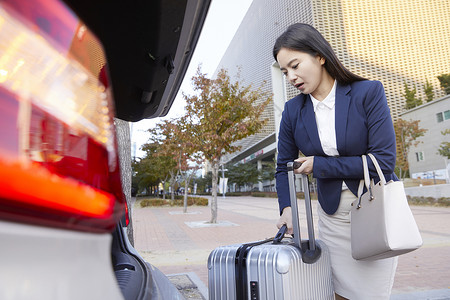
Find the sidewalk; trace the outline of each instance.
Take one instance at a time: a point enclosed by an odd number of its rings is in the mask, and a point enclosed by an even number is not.
[[[146,260],[157,267],[166,275],[177,274],[190,274],[190,278],[195,280],[198,288],[207,300],[207,286],[208,282],[207,267],[207,259],[210,252],[218,246],[260,240],[273,236],[277,232],[275,224],[279,216],[277,200],[273,198],[243,197],[230,197],[224,198],[218,197],[218,224],[213,226],[204,223],[210,220],[210,207],[188,207],[188,212],[184,214],[181,207],[140,208],[138,201],[134,207],[133,212],[135,247]],[[424,240],[424,245],[416,251],[400,256],[391,299],[399,300],[408,299],[450,299],[450,208],[419,206],[413,206],[412,209]],[[305,220],[304,205],[300,203],[301,234],[307,233]],[[316,223],[316,209],[317,201],[313,201],[313,211]]]

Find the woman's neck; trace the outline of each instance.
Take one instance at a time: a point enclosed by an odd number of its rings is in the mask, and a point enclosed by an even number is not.
[[[328,95],[332,89],[334,85],[335,79],[324,69],[321,82],[320,83],[316,90],[312,93],[311,94],[314,98],[320,101],[324,100]]]

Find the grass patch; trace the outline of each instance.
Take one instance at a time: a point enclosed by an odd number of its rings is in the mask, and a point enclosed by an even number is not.
[[[179,197],[176,197],[175,200],[168,199],[152,198],[148,199],[144,199],[140,201],[140,206],[143,207],[151,207],[172,206],[183,206],[184,204],[184,199],[176,199]],[[190,206],[194,205],[201,206],[207,206],[208,204],[208,200],[207,198],[199,197],[188,197],[187,200],[187,205]]]

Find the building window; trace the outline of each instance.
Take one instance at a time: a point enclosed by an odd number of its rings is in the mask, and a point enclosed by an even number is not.
[[[444,112],[444,120],[446,120],[450,119],[450,110],[448,110]]]
[[[444,119],[443,114],[444,113],[440,112],[436,114],[437,120],[438,123],[443,122]]]
[[[424,153],[422,152],[416,152],[415,155],[416,153],[416,158],[417,162],[425,160],[424,159]]]

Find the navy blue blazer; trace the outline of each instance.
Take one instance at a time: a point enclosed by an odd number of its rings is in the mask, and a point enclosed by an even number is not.
[[[396,158],[396,146],[394,129],[383,86],[379,81],[356,81],[349,85],[343,85],[337,84],[335,103],[335,124],[337,148],[340,157],[328,157],[323,151],[320,141],[312,102],[309,95],[301,94],[286,102],[280,125],[276,177],[276,183],[280,212],[286,207],[290,205],[286,164],[298,158],[299,150],[306,156],[314,156],[313,175],[317,180],[318,199],[324,211],[328,214],[334,214],[339,206],[343,180],[352,193],[357,195],[359,182],[363,177],[363,168],[361,155],[371,153],[375,156],[387,180],[399,180],[394,173]],[[378,182],[377,173],[370,159],[368,159],[370,174]]]

